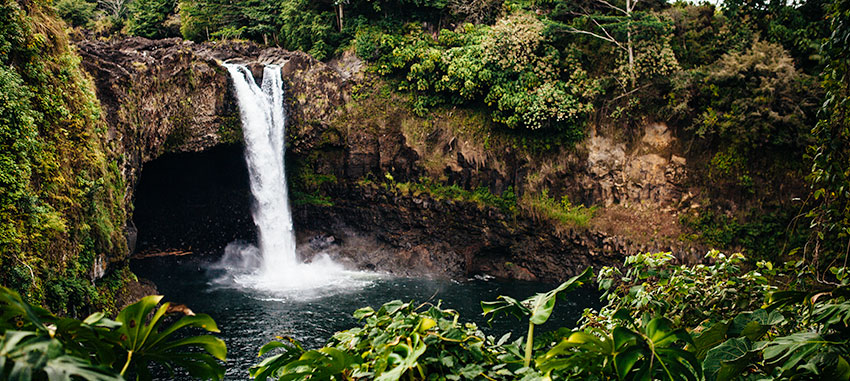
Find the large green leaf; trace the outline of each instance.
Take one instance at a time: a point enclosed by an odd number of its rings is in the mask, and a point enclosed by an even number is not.
[[[513,298],[503,295],[498,297],[496,301],[488,302],[480,302],[484,315],[491,314],[491,320],[500,314],[507,314],[512,315],[520,319],[524,317],[528,317],[531,323],[537,325],[545,323],[551,315],[558,297],[562,297],[564,293],[574,290],[590,280],[593,276],[592,268],[586,268],[583,272],[562,283],[556,288],[545,293],[539,293],[520,302]]]
[[[551,315],[554,308],[556,299],[564,293],[571,291],[581,286],[593,278],[592,268],[588,267],[581,273],[571,278],[554,289],[542,294],[538,294],[523,302],[525,305],[529,306],[531,316],[530,317],[531,323],[538,325],[545,323]]]
[[[176,332],[185,327],[194,327],[203,329],[209,332],[218,332],[217,326],[210,316],[203,314],[184,316],[160,332],[160,327],[169,304],[165,303],[156,308],[163,296],[148,296],[122,310],[115,320],[123,325],[118,331],[121,335],[119,344],[126,352],[122,374],[129,368],[133,368],[138,379],[149,379],[148,364],[152,362],[160,363],[168,369],[176,366],[184,368],[194,377],[205,379],[221,379],[224,374],[224,367],[215,359],[224,360],[226,355],[226,345],[222,340],[213,336],[191,336],[178,339],[174,337]],[[189,348],[198,348],[204,352],[193,351]]]
[[[727,335],[731,337],[743,336],[748,338],[753,341],[759,340],[771,327],[784,321],[782,314],[776,311],[769,311],[765,309],[760,309],[750,312],[743,312],[734,317],[728,330]]]
[[[51,381],[68,381],[75,380],[98,381],[118,381],[123,379],[109,369],[95,365],[85,359],[67,355],[62,345],[58,340],[30,331],[18,331],[6,330],[0,342],[0,379],[28,381],[35,379],[47,379]]]
[[[763,342],[759,344],[765,345],[763,355],[765,362],[769,365],[777,367],[782,375],[789,375],[796,372],[798,368],[803,366],[819,352],[828,350],[830,346],[840,344],[825,340],[818,332],[798,332],[790,335],[779,337],[769,342]]]
[[[730,324],[729,322],[717,322],[694,338],[694,348],[698,359],[705,359],[706,356],[709,350],[724,342],[727,338],[726,333]]]
[[[22,300],[19,294],[5,287],[0,286],[0,335],[7,329],[17,330],[29,328],[31,326],[36,329],[46,332],[47,330],[45,324],[54,320],[56,318],[48,311],[39,307],[30,305]]]
[[[739,377],[744,369],[748,366],[755,356],[756,352],[753,349],[752,341],[745,337],[730,339],[715,347],[709,350],[703,363],[703,372],[707,381],[719,380],[718,381],[735,379]]]

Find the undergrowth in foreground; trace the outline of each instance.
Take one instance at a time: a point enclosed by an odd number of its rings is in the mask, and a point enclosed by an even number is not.
[[[485,315],[509,314],[528,321],[527,336],[513,340],[509,333],[499,338],[485,335],[475,324],[462,322],[457,312],[437,305],[406,303],[396,300],[375,309],[368,307],[357,310],[354,314],[364,325],[337,333],[320,349],[306,350],[293,339],[281,338],[261,348],[260,356],[271,354],[250,370],[256,379],[304,380],[309,379],[345,380],[364,379],[387,380],[533,380],[588,379],[647,380],[818,379],[847,380],[850,376],[850,299],[850,283],[843,268],[832,270],[839,284],[828,286],[802,283],[809,275],[796,269],[796,263],[778,269],[768,262],[760,262],[755,270],[743,272],[743,256],[710,252],[714,265],[676,266],[670,253],[646,254],[628,257],[622,270],[604,267],[596,280],[608,304],[599,311],[586,311],[578,329],[562,329],[536,336],[533,329],[551,316],[557,300],[592,277],[589,269],[549,292],[538,294],[521,301],[505,296],[481,304]],[[782,283],[787,279],[798,279],[793,283]],[[798,277],[787,277],[796,270]]]
[[[222,340],[211,335],[187,336],[184,328],[193,327],[210,332],[219,332],[216,323],[206,314],[191,314],[175,319],[168,319],[169,302],[158,306],[163,296],[148,296],[120,311],[114,321],[101,312],[95,313],[82,320],[58,317],[42,308],[28,304],[14,291],[0,287],[0,380],[34,380],[67,381],[75,380],[106,381],[130,379],[151,380],[152,362],[160,369],[167,369],[172,377],[174,368],[185,370],[189,375],[201,379],[222,379],[225,369],[218,361],[226,358],[226,345]]]
[[[520,300],[505,296],[481,304],[483,313],[493,319],[505,314],[515,316],[528,326],[522,337],[511,339],[511,332],[498,338],[484,334],[475,323],[464,323],[456,311],[427,303],[391,301],[376,309],[366,306],[353,313],[364,325],[335,333],[324,347],[307,351],[296,340],[281,337],[265,345],[258,354],[265,357],[249,371],[258,380],[504,380],[720,380],[747,379],[772,380],[805,379],[850,380],[850,279],[845,268],[832,268],[833,284],[819,283],[798,261],[777,267],[769,262],[759,262],[753,270],[743,271],[744,259],[740,254],[727,256],[713,250],[708,255],[713,265],[676,266],[670,253],[644,254],[628,257],[622,268],[604,267],[595,278],[607,304],[598,311],[586,310],[577,328],[535,334],[535,326],[545,323],[554,312],[557,300],[567,298],[570,291],[590,282],[594,274],[589,268],[552,290]],[[166,327],[167,303],[157,307],[161,297],[151,295],[126,308],[112,321],[100,312],[81,320],[57,317],[22,300],[16,292],[0,287],[0,379],[98,380],[151,379],[151,370],[181,368],[198,379],[218,380],[224,377],[225,343],[216,337],[175,335],[183,327],[195,327],[218,333],[215,322],[204,314],[183,316]]]

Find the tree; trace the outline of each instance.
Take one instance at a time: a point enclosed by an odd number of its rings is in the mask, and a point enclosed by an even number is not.
[[[169,37],[166,29],[164,23],[168,17],[175,10],[175,4],[174,0],[134,0],[130,5],[130,10],[131,16],[128,23],[128,31],[132,35],[155,39],[160,38]]]
[[[679,67],[670,45],[669,25],[650,12],[637,10],[636,7],[640,0],[625,0],[625,5],[621,7],[606,0],[592,0],[602,9],[608,9],[605,13],[595,12],[580,6],[581,12],[573,12],[578,18],[579,23],[584,22],[585,29],[564,25],[560,26],[569,33],[587,35],[613,44],[625,57],[625,75],[630,89],[635,89],[640,76],[640,55],[645,55],[644,60],[656,60],[656,65],[643,65],[648,69],[655,67],[665,68],[661,74],[666,74]]]
[[[843,267],[847,266],[850,253],[850,46],[846,43],[850,38],[850,0],[835,0],[831,6],[830,15],[832,34],[821,49],[826,65],[823,75],[823,85],[827,92],[816,127],[812,130],[816,143],[809,148],[813,159],[812,171],[809,176],[816,205],[808,215],[813,218],[812,225],[815,230],[813,255],[816,264],[821,254],[827,254],[827,265],[830,259],[834,260],[843,254]]]
[[[98,0],[98,6],[107,13],[106,14],[117,19],[121,19],[126,15],[128,6],[129,0]]]
[[[60,0],[55,3],[55,8],[58,14],[61,18],[75,27],[85,26],[89,23],[94,15],[95,4],[82,0]]]

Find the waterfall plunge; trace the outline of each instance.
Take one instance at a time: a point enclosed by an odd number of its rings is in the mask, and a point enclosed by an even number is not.
[[[264,67],[262,88],[257,85],[250,71],[244,65],[224,64],[233,81],[241,118],[245,147],[245,156],[250,178],[250,187],[254,199],[253,218],[258,231],[258,247],[237,242],[229,244],[219,266],[227,270],[236,282],[245,286],[275,291],[311,289],[336,285],[341,286],[350,286],[345,271],[324,255],[309,264],[300,263],[297,258],[292,219],[290,212],[287,190],[284,158],[286,117],[283,104],[283,92],[280,66],[270,65]]]

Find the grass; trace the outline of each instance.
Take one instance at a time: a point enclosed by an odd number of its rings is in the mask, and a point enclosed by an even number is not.
[[[550,197],[548,193],[548,189],[545,189],[537,194],[526,193],[522,199],[522,204],[524,208],[537,218],[543,217],[550,220],[558,222],[566,226],[573,227],[586,228],[593,217],[597,208],[595,206],[589,207],[580,204],[576,205],[571,203],[567,196],[563,196],[560,200]]]
[[[473,190],[467,190],[455,184],[447,185],[434,180],[428,177],[421,177],[418,181],[396,182],[388,172],[385,176],[387,181],[381,185],[387,189],[402,194],[416,196],[427,194],[435,200],[447,200],[463,202],[471,202],[479,205],[498,208],[504,213],[515,214],[517,210],[517,199],[512,187],[508,187],[501,195],[493,194],[487,187],[479,187]],[[360,180],[360,186],[373,185],[371,180]]]

